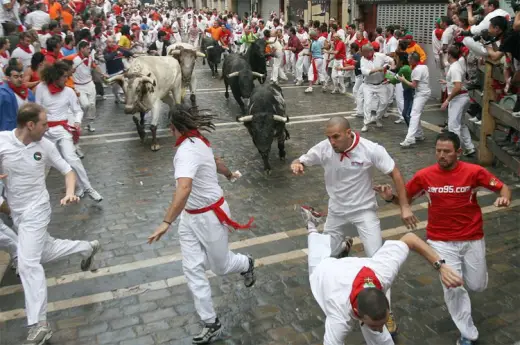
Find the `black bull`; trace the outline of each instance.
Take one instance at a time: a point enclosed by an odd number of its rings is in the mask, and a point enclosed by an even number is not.
[[[250,103],[248,107],[248,115],[236,118],[238,122],[243,122],[250,134],[254,144],[258,150],[262,158],[264,165],[264,170],[267,174],[271,174],[271,167],[269,161],[269,157],[272,143],[276,137],[277,139],[280,160],[285,161],[286,152],[285,151],[285,140],[290,138],[289,133],[286,128],[286,123],[289,119],[285,115],[285,101],[280,87],[276,85],[267,85],[263,84],[254,88],[250,98]]]
[[[201,44],[201,51],[206,54],[208,64],[212,72],[212,77],[215,78],[218,74],[217,68],[221,61],[221,56],[223,52],[223,48],[219,44],[217,41],[210,37],[203,37]],[[205,64],[206,58],[203,59],[203,64]]]

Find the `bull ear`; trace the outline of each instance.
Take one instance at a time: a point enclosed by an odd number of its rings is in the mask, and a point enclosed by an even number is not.
[[[153,75],[150,73],[146,76],[151,77]]]

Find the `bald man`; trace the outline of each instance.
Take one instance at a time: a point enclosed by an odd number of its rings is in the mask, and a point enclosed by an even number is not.
[[[369,140],[360,137],[359,133],[354,133],[347,119],[340,116],[334,116],[327,122],[325,130],[326,139],[317,144],[299,158],[292,162],[291,169],[295,175],[303,174],[307,166],[322,165],[324,172],[326,189],[329,197],[328,214],[324,227],[324,233],[330,235],[331,243],[331,255],[338,258],[345,249],[345,230],[348,225],[354,225],[363,244],[366,255],[371,258],[382,245],[380,222],[376,214],[377,204],[376,195],[373,189],[372,177],[374,168],[391,177],[400,196],[406,197],[406,192],[404,180],[394,161],[384,147]],[[408,228],[415,228],[417,221],[406,198],[400,205],[402,219]],[[307,206],[302,206],[301,210],[304,220],[312,219],[317,225],[323,221],[324,215]],[[391,314],[387,326],[391,334],[395,333],[397,328]],[[390,301],[390,290],[386,294]]]

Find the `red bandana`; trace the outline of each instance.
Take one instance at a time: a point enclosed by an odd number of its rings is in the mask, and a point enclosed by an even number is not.
[[[415,41],[411,41],[410,44],[409,44],[407,49],[412,48],[416,45],[416,42]]]
[[[23,44],[18,44],[17,47],[21,49],[27,53],[29,54],[33,54],[29,46],[21,45]]]
[[[90,55],[89,57],[85,57],[81,55],[83,54],[78,54],[78,55],[82,60],[84,64],[88,67],[89,65],[90,59]]]
[[[106,50],[110,53],[114,52],[118,50],[118,46],[116,45],[112,46],[108,46],[107,45]]]
[[[176,140],[175,147],[177,147],[185,140],[193,137],[201,139],[208,147],[210,147],[210,143],[208,139],[203,136],[198,130],[190,130],[185,133],[180,137]]]
[[[349,153],[359,144],[360,137],[359,133],[354,133],[354,139],[352,145],[346,150],[340,154],[340,161],[344,161],[342,160],[346,157],[350,159]]]
[[[64,88],[62,87],[60,87],[55,84],[48,84],[47,86],[49,91],[51,94],[52,95],[56,94],[62,91],[63,91]]]
[[[390,35],[388,36],[387,36],[385,40],[386,40],[386,43],[390,42],[388,41],[394,36]]]
[[[358,308],[357,303],[357,296],[363,289],[368,288],[376,288],[382,291],[382,285],[372,269],[367,267],[363,267],[358,273],[355,278],[352,285],[352,289],[350,295],[350,300],[353,312],[356,317],[361,318],[355,310]]]
[[[6,59],[10,58],[9,57],[7,53],[8,52],[3,51],[5,52],[0,53],[0,56]]]
[[[21,85],[23,86],[17,87],[13,84],[10,82],[8,82],[8,86],[12,89],[14,93],[24,100],[28,98],[29,92],[27,86],[24,84]]]

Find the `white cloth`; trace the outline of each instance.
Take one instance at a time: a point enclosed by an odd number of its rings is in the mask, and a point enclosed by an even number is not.
[[[355,77],[355,83],[353,89],[353,95],[355,96],[356,108],[356,114],[359,116],[364,116],[364,103],[363,84],[364,86],[363,79],[363,75],[359,75]]]
[[[36,11],[31,12],[26,15],[24,20],[26,25],[30,25],[33,29],[37,30],[41,30],[43,25],[49,24],[50,22],[50,18],[49,14],[45,12],[40,10],[36,10]]]
[[[318,75],[317,79],[316,77],[316,82],[320,82],[324,83],[326,80],[327,75],[324,72],[323,68],[325,61],[323,58],[315,58],[317,59],[313,59],[315,64]],[[309,81],[313,81],[315,76],[314,75],[314,69],[312,63],[312,59],[308,70],[308,79]]]
[[[486,260],[485,239],[472,241],[459,241],[449,242],[435,241],[427,240],[428,244],[446,261],[446,264],[453,268],[460,276],[464,277],[465,284],[470,291],[482,292],[487,288],[488,278]],[[467,291],[464,287],[453,288],[447,289],[442,283],[445,302],[452,319],[463,337],[472,340],[478,340],[478,331],[474,324],[471,314],[471,303],[469,295]]]
[[[32,44],[28,46],[31,52],[30,54],[26,52],[22,49],[18,47],[13,50],[11,58],[17,58],[21,60],[24,67],[25,68],[32,66],[31,65],[31,59],[35,52],[35,48]]]
[[[11,257],[11,259],[17,257],[17,248],[18,238],[17,234],[0,219],[0,249],[7,250]],[[3,201],[0,201],[0,207],[1,205]]]
[[[46,108],[48,121],[63,121],[69,119],[69,111],[72,111],[76,122],[81,123],[83,116],[83,112],[80,106],[79,100],[75,92],[70,87],[65,87],[62,91],[55,94],[51,94],[46,84],[44,83],[39,83],[36,88],[35,95],[36,102]]]
[[[304,71],[308,71],[310,64],[310,57],[306,55],[302,55],[308,53],[309,53],[309,49],[303,49],[298,55],[295,68],[296,70],[296,78],[294,78],[298,81],[303,81],[303,73]]]
[[[343,60],[341,59],[334,59],[333,62],[331,76],[333,82],[334,88],[339,90],[339,92],[344,93],[346,90],[344,82],[344,71],[340,70],[340,71],[336,70],[336,67],[343,67]]]
[[[97,114],[96,109],[96,88],[94,83],[91,79],[91,81],[84,85],[80,85],[76,84],[75,87],[76,91],[78,91],[80,95],[79,98],[80,105],[87,119],[91,122],[96,119]]]
[[[83,85],[87,84],[92,81],[92,74],[93,58],[91,56],[83,58],[78,55],[72,60],[73,64],[74,72],[72,75],[75,86],[78,85]],[[83,61],[88,59],[87,66]]]
[[[502,9],[499,8],[487,14],[479,24],[471,26],[470,30],[473,35],[479,34],[480,33],[484,30],[485,30],[489,29],[490,21],[491,19],[495,17],[500,16],[507,17],[505,18],[509,21],[510,20],[510,16],[508,12],[507,12]]]
[[[367,84],[380,84],[384,79],[384,72],[379,72],[370,74],[371,71],[375,69],[381,68],[388,64],[389,65],[393,63],[393,59],[385,54],[375,52],[372,60],[369,60],[364,57],[361,58],[360,68],[362,73],[365,78],[364,82]]]
[[[364,117],[364,124],[367,125],[371,123],[374,119],[377,121],[381,120],[386,111],[388,107],[389,99],[389,90],[387,86],[382,84],[378,85],[374,85],[366,82],[363,83],[363,89],[364,105],[363,109]]]
[[[400,268],[405,261],[409,253],[409,248],[404,242],[389,240],[378,250],[372,258],[363,258],[349,257],[340,259],[330,258],[330,236],[325,234],[313,233],[308,235],[310,285],[314,297],[326,316],[325,326],[324,345],[345,345],[345,338],[352,329],[356,320],[350,301],[350,294],[352,290],[352,284],[357,274],[364,266],[373,270],[382,285],[384,291],[389,290]],[[394,343],[386,327],[382,333],[372,331],[364,324],[361,328],[364,338],[368,345],[393,345]]]
[[[462,120],[463,116],[469,108],[470,104],[470,99],[468,93],[464,94],[460,94],[455,97],[449,102],[448,109],[448,130],[458,135],[462,143],[462,147],[468,150],[474,149],[473,143],[471,139],[471,135],[467,126]]]
[[[465,73],[466,73],[465,68],[459,59],[450,65],[446,76],[447,90],[448,94],[451,94],[456,82],[461,83],[462,89],[463,91],[466,90],[464,85]]]
[[[398,40],[392,35],[388,40],[388,42],[386,38],[384,41],[382,53],[387,54],[393,53],[397,50],[398,44]]]

